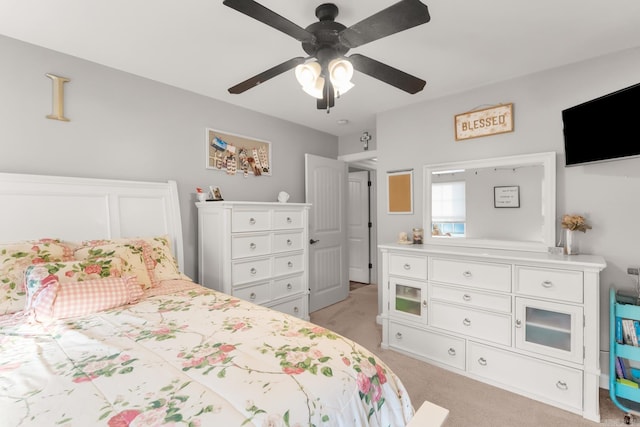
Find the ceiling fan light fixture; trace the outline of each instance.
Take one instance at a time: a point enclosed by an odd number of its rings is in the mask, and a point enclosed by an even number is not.
[[[311,87],[315,86],[317,81],[320,76],[321,72],[321,67],[319,63],[315,61],[312,61],[296,66],[295,71],[295,76],[299,83],[303,88],[307,87]]]
[[[355,86],[351,81],[354,69],[411,94],[421,91],[427,83],[423,80],[361,54],[344,55],[350,50],[426,23],[430,21],[428,7],[419,0],[399,0],[394,4],[348,27],[334,20],[338,15],[338,7],[332,3],[324,3],[317,7],[315,14],[319,20],[303,28],[262,5],[255,0],[223,0],[225,5],[278,30],[302,43],[302,48],[308,57],[298,56],[268,69],[230,88],[229,93],[239,94],[289,70],[296,68],[295,73],[297,79],[305,91],[315,97],[320,87],[323,94],[316,104],[318,109],[328,109],[335,105],[335,99]]]
[[[352,64],[347,60],[343,58],[338,58],[331,60],[328,67],[331,80],[333,84],[338,86],[343,85],[350,83],[350,81],[353,76],[354,69]]]
[[[354,85],[351,81],[354,70],[353,65],[347,60],[343,58],[336,58],[329,62],[328,68],[331,81],[335,89],[336,95],[337,96],[344,94],[354,87]]]
[[[324,85],[325,81],[323,77],[318,77],[313,84],[305,85],[302,86],[303,90],[308,94],[313,97],[319,99],[323,99],[323,93]]]

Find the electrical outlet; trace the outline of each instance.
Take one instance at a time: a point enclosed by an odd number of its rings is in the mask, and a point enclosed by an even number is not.
[[[636,275],[637,277],[640,273],[639,274],[639,269],[636,267],[631,267],[627,268],[627,274],[632,275]]]

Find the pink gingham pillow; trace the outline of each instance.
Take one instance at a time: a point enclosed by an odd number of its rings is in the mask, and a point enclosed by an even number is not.
[[[109,277],[122,277],[122,259],[118,257],[111,258],[99,258],[88,260],[81,260],[62,262],[47,262],[29,266],[25,271],[26,302],[25,309],[27,310],[31,307],[33,296],[42,286],[42,282],[50,276],[60,283],[78,282]]]
[[[24,283],[24,274],[27,267],[33,264],[49,262],[61,262],[73,259],[72,247],[68,244],[62,242],[58,239],[42,239],[0,244],[0,315],[15,313],[25,308],[26,294]]]
[[[58,319],[82,316],[136,302],[142,297],[143,291],[137,281],[135,276],[116,277],[77,282],[61,283],[52,276],[48,276],[42,283],[43,287],[34,293],[30,313],[33,319],[38,322],[47,322]]]

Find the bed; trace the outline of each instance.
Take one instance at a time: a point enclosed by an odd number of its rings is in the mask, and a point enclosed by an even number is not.
[[[140,182],[0,173],[0,415],[1,426],[225,426],[405,426],[415,413],[405,387],[384,362],[357,343],[312,323],[200,286],[183,274],[183,242],[176,182]]]

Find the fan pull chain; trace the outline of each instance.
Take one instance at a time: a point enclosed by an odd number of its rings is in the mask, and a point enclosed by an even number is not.
[[[330,112],[329,92],[329,86],[330,85],[326,84],[324,86],[325,95],[324,95],[327,102],[327,104],[326,113],[329,114]]]

